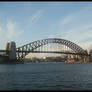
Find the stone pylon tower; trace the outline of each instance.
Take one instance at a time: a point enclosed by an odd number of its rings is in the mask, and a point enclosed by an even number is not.
[[[5,53],[8,54],[10,60],[16,60],[16,43],[12,41],[12,42],[7,43],[6,48],[6,50],[10,51]]]
[[[92,51],[91,49],[89,53],[90,55],[90,62],[92,62]]]

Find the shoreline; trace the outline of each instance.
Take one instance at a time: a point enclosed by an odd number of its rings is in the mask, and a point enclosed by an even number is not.
[[[47,61],[49,62],[43,61],[37,61],[31,62],[33,61],[20,60],[12,60],[6,59],[4,60],[0,60],[0,64],[22,64],[35,63],[59,63],[72,64],[81,64],[86,63],[84,64],[88,63],[92,63],[92,62],[67,62],[55,61]]]

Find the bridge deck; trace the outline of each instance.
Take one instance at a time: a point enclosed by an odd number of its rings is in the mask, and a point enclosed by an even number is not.
[[[80,55],[84,55],[89,56],[89,54],[78,53],[68,52],[63,52],[51,51],[15,51],[21,53],[21,52],[24,53],[49,53],[62,54],[67,54]]]
[[[0,52],[7,52],[7,50],[0,50]]]
[[[16,52],[21,53],[49,53],[62,54],[69,54],[78,55],[82,55],[89,56],[89,54],[78,53],[68,52],[61,52],[57,51],[59,52],[55,51],[24,51],[26,50],[22,51],[16,50]],[[3,52],[10,52],[7,50],[0,50],[1,54]]]

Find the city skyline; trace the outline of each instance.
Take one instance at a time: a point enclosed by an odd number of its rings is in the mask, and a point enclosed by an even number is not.
[[[92,43],[92,30],[92,23],[91,19],[92,13],[92,2],[0,2],[0,41],[1,42],[0,49],[5,49],[7,42],[11,41],[15,41],[17,46],[17,47],[32,42],[36,40],[39,40],[47,38],[59,38],[69,40],[77,44],[83,48],[86,49],[91,49]]]

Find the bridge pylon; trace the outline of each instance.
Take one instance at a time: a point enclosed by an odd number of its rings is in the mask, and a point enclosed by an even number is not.
[[[90,50],[90,62],[92,62],[92,50]]]
[[[12,41],[12,42],[7,43],[6,48],[7,51],[10,51],[5,53],[8,54],[9,58],[9,60],[16,60],[16,43]]]

